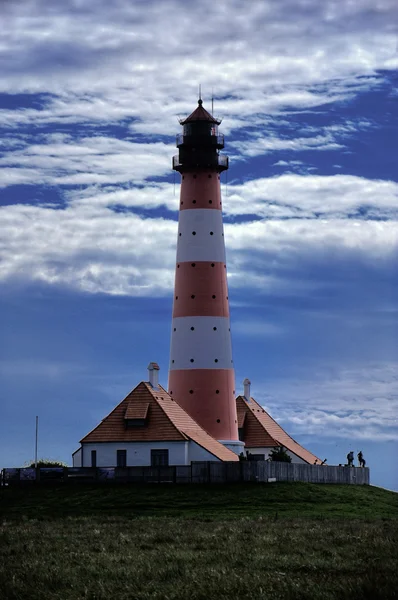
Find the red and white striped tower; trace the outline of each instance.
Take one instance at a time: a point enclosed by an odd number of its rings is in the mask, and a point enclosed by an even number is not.
[[[183,133],[177,136],[178,155],[173,157],[173,169],[181,173],[182,177],[181,187],[173,311],[168,391],[190,415],[211,435],[239,454],[244,448],[244,443],[239,441],[235,397],[235,380],[232,356],[224,237],[221,204],[220,173],[228,168],[228,156],[218,154],[224,146],[224,136],[218,132],[219,121],[204,109],[200,98],[197,107],[190,116],[180,122],[183,127]]]

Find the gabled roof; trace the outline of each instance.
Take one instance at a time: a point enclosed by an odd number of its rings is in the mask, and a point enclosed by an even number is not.
[[[235,461],[239,460],[238,456],[212,437],[196,423],[176,401],[160,386],[154,389],[148,382],[141,382],[109,415],[102,420],[100,424],[82,439],[81,443],[153,441],[184,441],[191,439],[217,458],[223,461]],[[125,418],[127,414],[136,416],[126,418],[137,418],[142,419],[144,414],[148,416],[147,426],[140,428],[125,428]]]
[[[206,121],[218,124],[222,122],[214,117],[207,111],[203,108],[201,99],[198,100],[198,106],[186,119],[180,120],[180,124],[183,125],[190,122],[197,121]]]
[[[271,447],[283,446],[288,450],[309,464],[319,463],[323,462],[309,451],[304,448],[290,436],[286,433],[284,429],[252,398],[248,401],[240,395],[236,398],[238,415],[244,412],[246,416],[244,425],[245,431],[244,440],[246,448]]]
[[[152,394],[152,388],[149,384],[142,382],[128,394],[124,400],[113,409],[111,413],[107,416],[89,433],[81,440],[81,443],[94,442],[115,442],[144,441],[181,441],[186,439],[185,437],[170,420],[158,404]],[[125,420],[124,418],[127,410],[138,413],[144,405],[150,413],[150,418],[146,427],[140,428],[126,428]]]

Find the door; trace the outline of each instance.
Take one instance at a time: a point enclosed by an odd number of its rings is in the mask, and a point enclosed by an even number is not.
[[[127,463],[127,459],[126,454],[127,454],[126,450],[117,450],[117,467],[126,467]]]

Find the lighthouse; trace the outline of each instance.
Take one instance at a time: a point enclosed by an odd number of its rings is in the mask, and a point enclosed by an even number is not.
[[[217,130],[220,122],[204,109],[203,102],[199,99],[197,108],[185,119],[179,121],[184,130],[177,137],[178,155],[173,157],[173,169],[181,173],[181,183],[172,324],[168,389],[170,394],[200,426],[216,439],[236,453],[240,453],[244,448],[244,443],[239,441],[235,393],[235,378],[231,344],[230,319],[220,181],[220,173],[228,168],[228,157],[219,153],[224,147],[224,136]]]
[[[220,122],[204,109],[200,98],[197,107],[189,117],[180,121],[184,131],[177,136],[178,155],[173,157],[173,169],[181,173],[181,183],[172,323],[168,391],[159,384],[159,365],[151,361],[148,367],[148,379],[139,383],[105,418],[80,441],[80,446],[73,454],[73,467],[160,467],[187,465],[197,462],[238,462],[242,451],[252,460],[266,461],[270,450],[283,446],[294,463],[321,464],[321,460],[292,439],[251,395],[250,380],[244,379],[244,393],[235,398],[235,379],[232,355],[229,307],[220,182],[220,174],[228,168],[228,157],[219,153],[224,147],[224,136],[217,130]],[[179,482],[176,469],[174,477]],[[212,472],[210,465],[206,472]]]

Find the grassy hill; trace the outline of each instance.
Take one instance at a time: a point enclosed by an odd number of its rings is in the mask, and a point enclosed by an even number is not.
[[[211,486],[186,485],[28,487],[0,490],[0,596],[8,600],[27,598],[34,600],[105,600],[112,599],[202,600],[221,599],[257,600],[308,599],[337,600],[388,599],[397,597],[398,495],[377,488],[365,487],[292,483]]]

